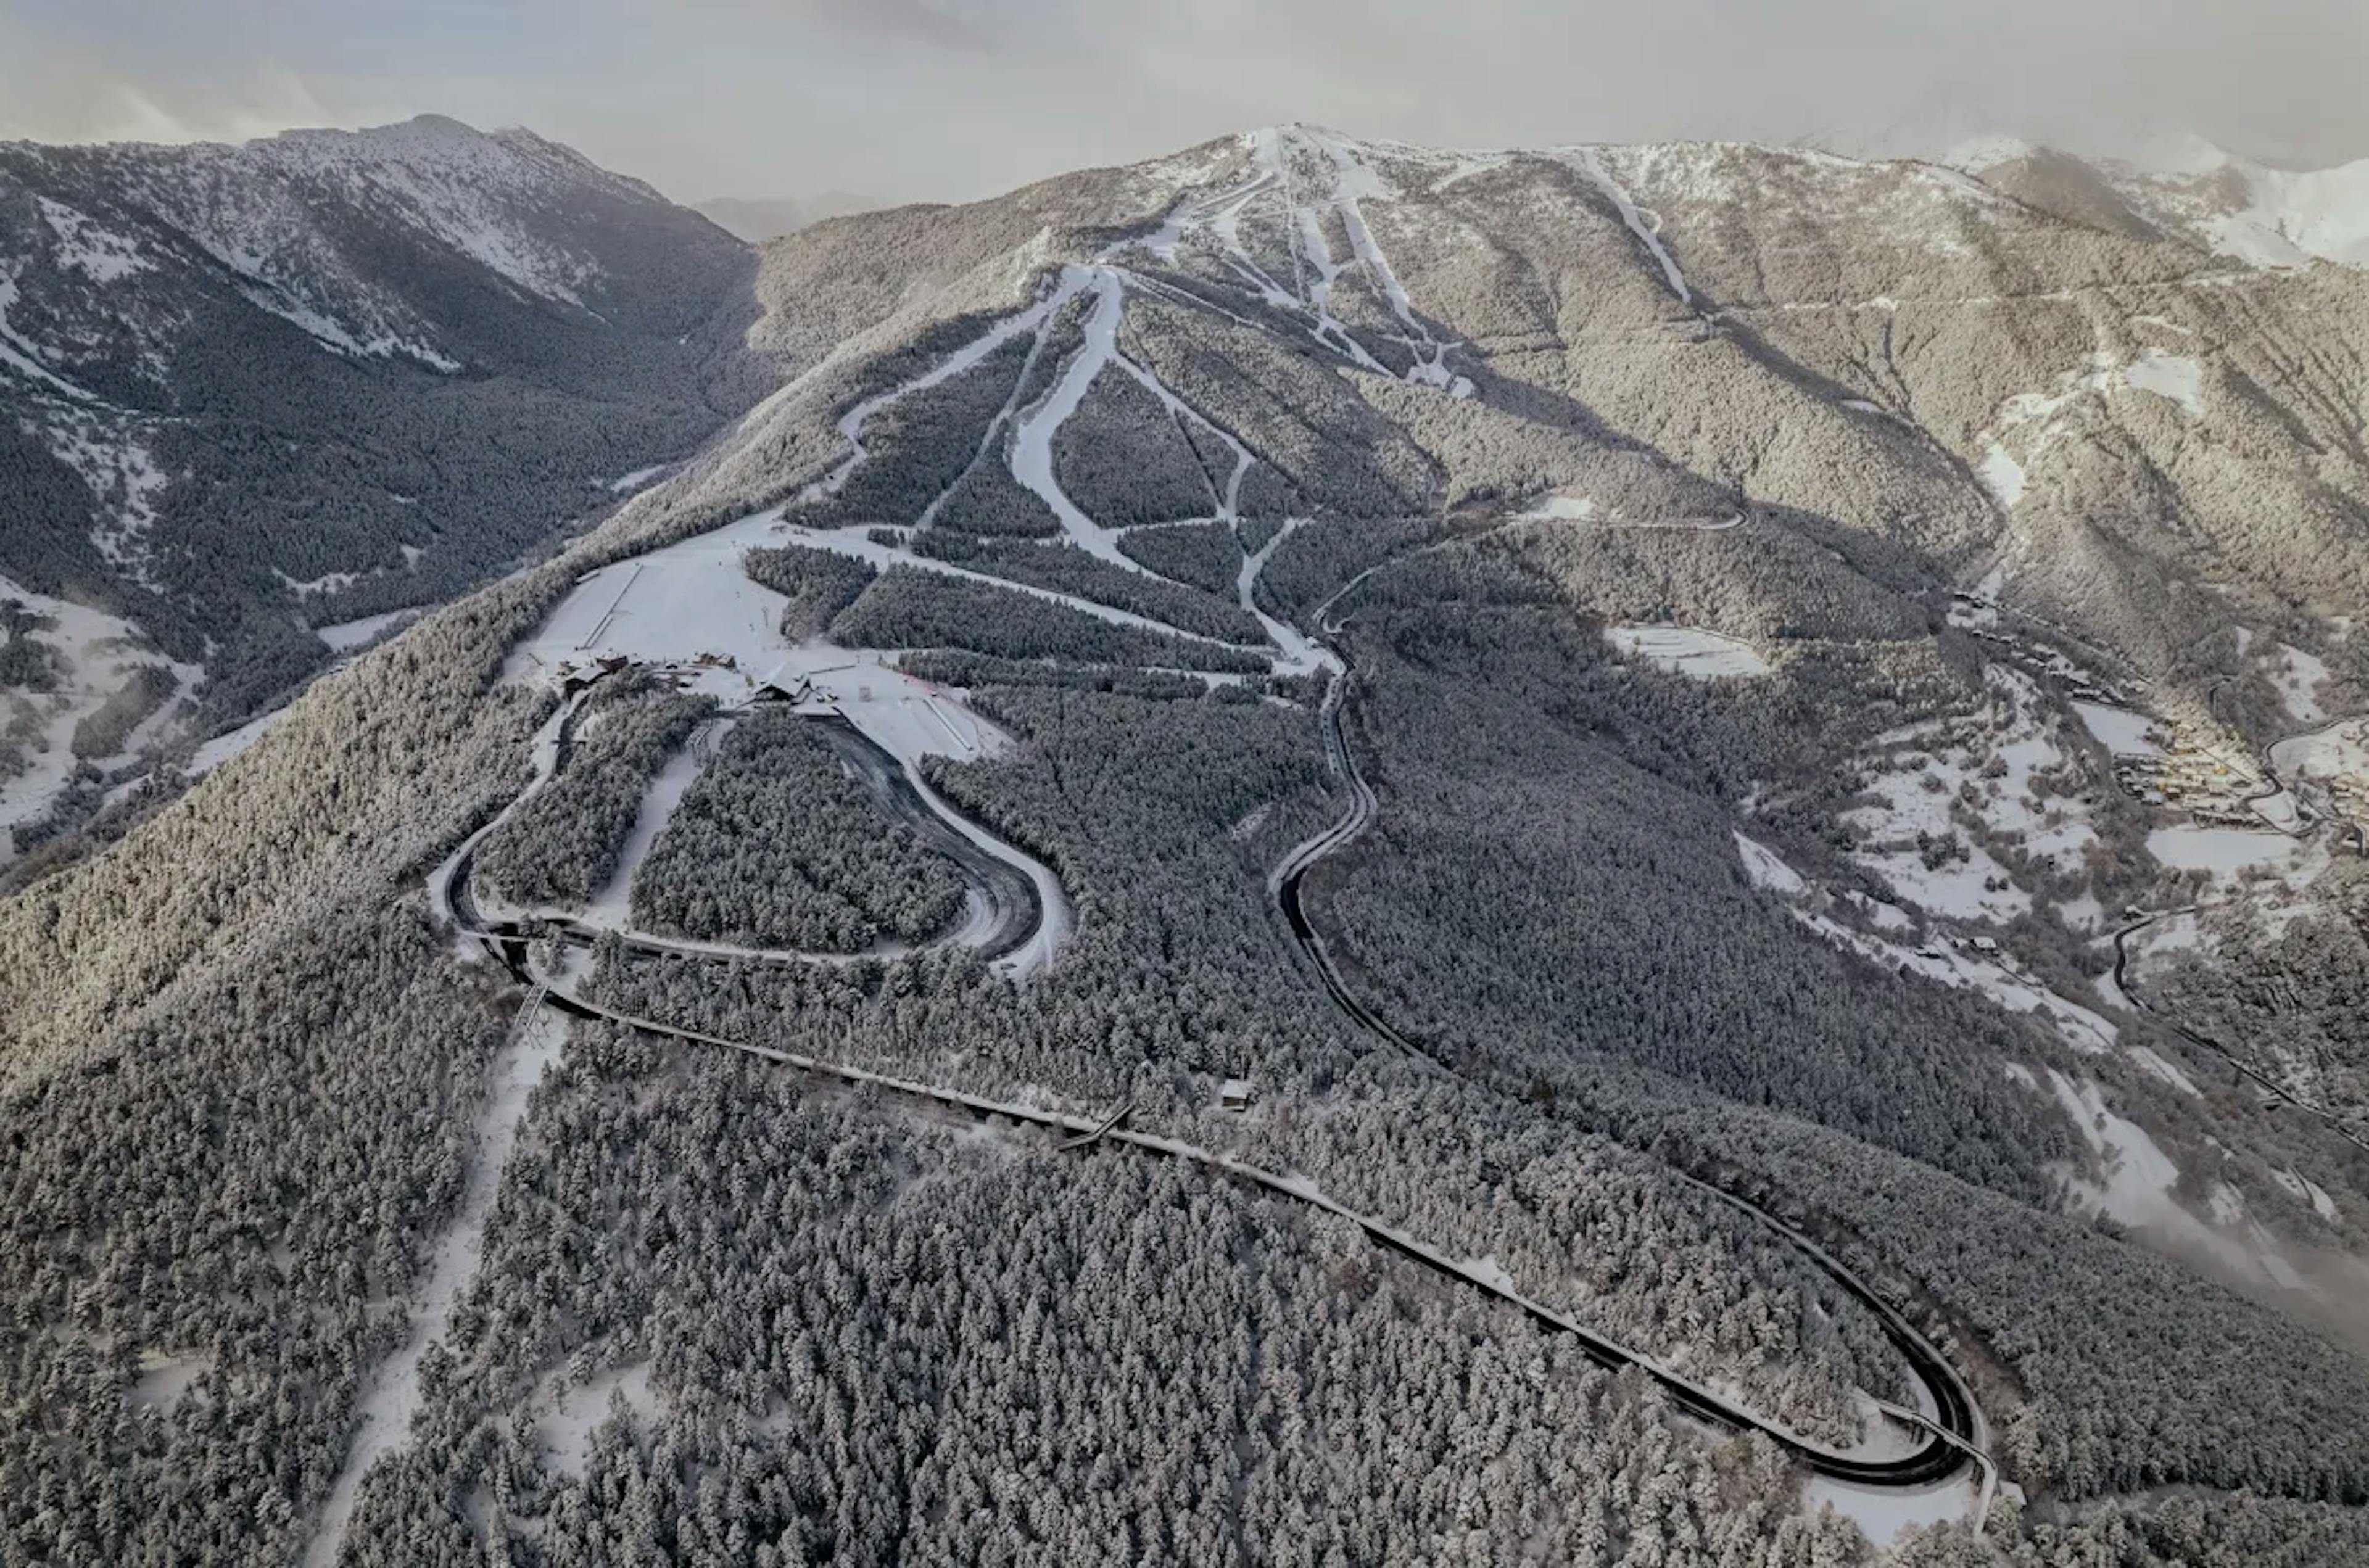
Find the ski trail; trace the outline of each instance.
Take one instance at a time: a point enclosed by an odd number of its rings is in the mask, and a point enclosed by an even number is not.
[[[587,921],[624,927],[630,923],[631,888],[636,872],[734,722],[728,715],[704,722],[695,728],[681,750],[668,760],[647,788],[610,879],[597,893],[584,913]]]
[[[1615,204],[1628,228],[1645,246],[1659,266],[1668,284],[1684,303],[1692,304],[1691,292],[1679,269],[1654,230],[1648,227],[1629,194],[1604,170],[1593,148],[1581,147],[1565,155],[1573,166],[1590,179],[1606,198]]]
[[[835,531],[803,529],[791,525],[797,543],[864,560],[878,567],[906,566],[966,579],[1074,609],[1115,625],[1172,635],[1188,642],[1241,652],[1259,652],[1253,645],[1235,643],[1174,626],[1156,619],[1050,589],[1012,580],[872,541],[865,524]],[[1168,581],[1122,555],[1117,562],[1135,574]]]
[[[531,1093],[560,1054],[567,1036],[565,1017],[542,1009],[540,995],[531,993],[491,1066],[489,1092],[474,1122],[475,1150],[459,1209],[436,1244],[429,1274],[405,1343],[372,1372],[362,1388],[357,1431],[303,1555],[304,1568],[332,1568],[342,1548],[361,1484],[374,1462],[406,1444],[411,1421],[420,1404],[419,1366],[429,1344],[446,1335],[452,1306],[478,1268],[485,1230]]]
[[[916,532],[932,526],[952,495],[980,464],[999,455],[1004,436],[1018,414],[1020,395],[1048,344],[1053,317],[1070,296],[1070,291],[1061,290],[1047,302],[1046,316],[1034,326],[1035,339],[1001,409],[990,424],[969,466],[930,502],[915,523]]]
[[[934,387],[978,365],[997,349],[1024,332],[1036,332],[1071,293],[1065,273],[1065,288],[1003,320],[921,374],[862,401],[841,417],[837,427],[850,449],[831,473],[808,486],[799,498],[811,502],[837,493],[855,469],[870,456],[861,439],[862,427],[874,414],[912,394]]]
[[[1360,159],[1353,147],[1330,135],[1311,135],[1311,140],[1333,166],[1335,173],[1333,205],[1340,214],[1354,255],[1413,338],[1407,343],[1411,349],[1429,349],[1428,368],[1435,372],[1438,383],[1445,384],[1447,375],[1440,361],[1446,349],[1413,314],[1408,293],[1371,233],[1360,205],[1359,191],[1389,194],[1379,177]],[[1432,381],[1434,376],[1418,376],[1411,372],[1408,379]]]
[[[1116,546],[1116,532],[1093,521],[1060,489],[1055,475],[1052,444],[1059,427],[1077,411],[1096,375],[1116,356],[1116,333],[1124,301],[1119,277],[1108,269],[1065,268],[1062,292],[1065,296],[1089,287],[1097,302],[1084,330],[1084,347],[1045,398],[1024,418],[1013,443],[1009,463],[1014,477],[1048,505],[1070,540],[1093,556],[1125,567],[1132,567]]]
[[[1302,633],[1265,612],[1255,601],[1254,591],[1258,577],[1283,542],[1308,520],[1290,517],[1256,553],[1246,555],[1237,578],[1238,603],[1258,619],[1281,653],[1276,665],[1276,673],[1305,675],[1323,671],[1338,674],[1342,668],[1336,657]],[[1238,468],[1233,487],[1238,486],[1242,472]]]

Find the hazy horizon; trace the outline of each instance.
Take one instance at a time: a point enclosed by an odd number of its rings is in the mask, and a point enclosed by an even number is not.
[[[2369,110],[2348,79],[2369,48],[2369,17],[2335,0],[2299,0],[2239,15],[2203,0],[2004,3],[1902,15],[1874,0],[1819,0],[1779,17],[1733,0],[1606,0],[1581,18],[1535,0],[1482,0],[1455,11],[1397,0],[1356,8],[1334,0],[1253,7],[1238,0],[1193,0],[1151,15],[1109,15],[1052,0],[697,0],[664,9],[631,0],[469,6],[440,0],[382,16],[327,0],[233,0],[163,14],[133,0],[7,0],[0,28],[0,136],[58,142],[236,140],[303,126],[360,127],[439,112],[484,128],[522,123],[684,200],[799,199],[843,190],[882,202],[971,200],[1080,166],[1135,161],[1256,125],[1307,120],[1361,135],[1470,147],[1708,137],[1814,143],[1848,152],[1932,152],[1965,135],[2002,132],[2092,152],[2130,151],[2149,137],[2192,132],[2237,153],[2289,166],[2324,166],[2369,155]]]

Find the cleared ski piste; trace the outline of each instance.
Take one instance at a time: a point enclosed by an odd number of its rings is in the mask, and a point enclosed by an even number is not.
[[[303,1559],[305,1568],[333,1568],[343,1544],[361,1482],[375,1461],[406,1443],[412,1420],[420,1405],[419,1368],[428,1345],[447,1335],[452,1305],[479,1270],[486,1229],[531,1093],[565,1047],[566,1021],[531,995],[523,1004],[490,1069],[490,1089],[473,1127],[474,1150],[459,1208],[436,1242],[404,1345],[369,1373],[357,1408],[357,1431],[325,1505]]]

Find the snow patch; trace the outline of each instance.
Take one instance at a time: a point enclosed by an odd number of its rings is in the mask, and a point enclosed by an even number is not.
[[[2127,1047],[2127,1056],[2143,1070],[2188,1096],[2201,1098],[2202,1092],[2191,1078],[2175,1064],[2150,1047],[2135,1045]]]
[[[153,649],[135,627],[112,614],[34,592],[0,577],[0,601],[14,600],[51,624],[14,634],[50,651],[58,671],[57,690],[49,693],[0,692],[0,723],[6,723],[17,702],[29,703],[39,719],[23,749],[29,766],[13,777],[0,778],[0,865],[16,856],[10,829],[43,818],[74,778],[80,761],[72,753],[75,727],[145,670],[161,668],[174,675],[179,693],[132,736],[134,747],[152,742],[186,710],[186,697],[204,678],[203,667],[174,660]]]
[[[368,645],[422,613],[418,607],[407,607],[350,621],[315,628],[315,635],[328,647],[341,653],[349,653]]]
[[[56,239],[52,258],[60,268],[79,271],[97,283],[110,283],[153,268],[132,240],[109,231],[78,211],[45,196],[37,198],[41,213]]]
[[[1753,886],[1791,898],[1807,892],[1808,883],[1772,850],[1738,831],[1734,833],[1747,877]]]
[[[557,1471],[579,1479],[584,1476],[594,1430],[616,1413],[645,1425],[657,1419],[661,1402],[649,1382],[650,1364],[643,1362],[607,1370],[564,1392],[536,1427],[538,1440]]]
[[[213,1358],[195,1353],[177,1355],[150,1350],[142,1352],[137,1360],[138,1373],[127,1401],[132,1410],[150,1409],[167,1415],[178,1405],[197,1379],[213,1368]]]
[[[624,495],[632,493],[645,487],[670,470],[671,464],[660,464],[632,471],[610,482],[606,487],[612,494]]]
[[[2172,355],[2152,348],[2143,350],[2123,376],[2126,384],[2134,389],[2149,392],[2179,403],[2190,417],[2202,417],[2203,410],[2201,367],[2194,358]]]
[[[1736,638],[1700,629],[1662,625],[1609,625],[1603,631],[1606,641],[1624,655],[1643,659],[1664,670],[1697,680],[1761,677],[1770,673],[1772,668],[1751,644]]]
[[[1593,519],[1597,513],[1597,504],[1591,498],[1576,498],[1561,495],[1549,495],[1541,498],[1528,508],[1516,516],[1516,521],[1585,521]]]
[[[1984,487],[2002,508],[2011,509],[2023,498],[2026,487],[2025,470],[1998,441],[1994,441],[1988,446],[1975,473]]]
[[[1803,1505],[1814,1516],[1827,1508],[1856,1524],[1871,1543],[1883,1548],[1912,1527],[1970,1519],[1979,1499],[1976,1482],[1965,1476],[1928,1486],[1910,1488],[1864,1486],[1814,1475],[1804,1483]]]

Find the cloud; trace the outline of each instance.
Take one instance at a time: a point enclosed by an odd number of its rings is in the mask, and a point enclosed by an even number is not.
[[[418,0],[401,7],[358,7],[347,0],[212,0],[201,9],[125,0],[14,0],[0,22],[0,125],[18,134],[235,136],[301,123],[361,124],[431,109],[481,124],[524,122],[682,195],[792,195],[837,187],[892,197],[967,198],[1079,166],[1127,161],[1265,122],[1306,118],[1360,133],[1462,146],[1701,137],[1819,141],[1848,150],[1931,150],[1963,134],[1999,130],[2089,150],[2125,150],[2147,133],[2191,130],[2237,151],[2299,165],[2369,156],[2369,99],[2351,81],[2369,50],[2369,6],[2339,0],[1196,0],[1139,6],[1066,0]]]

